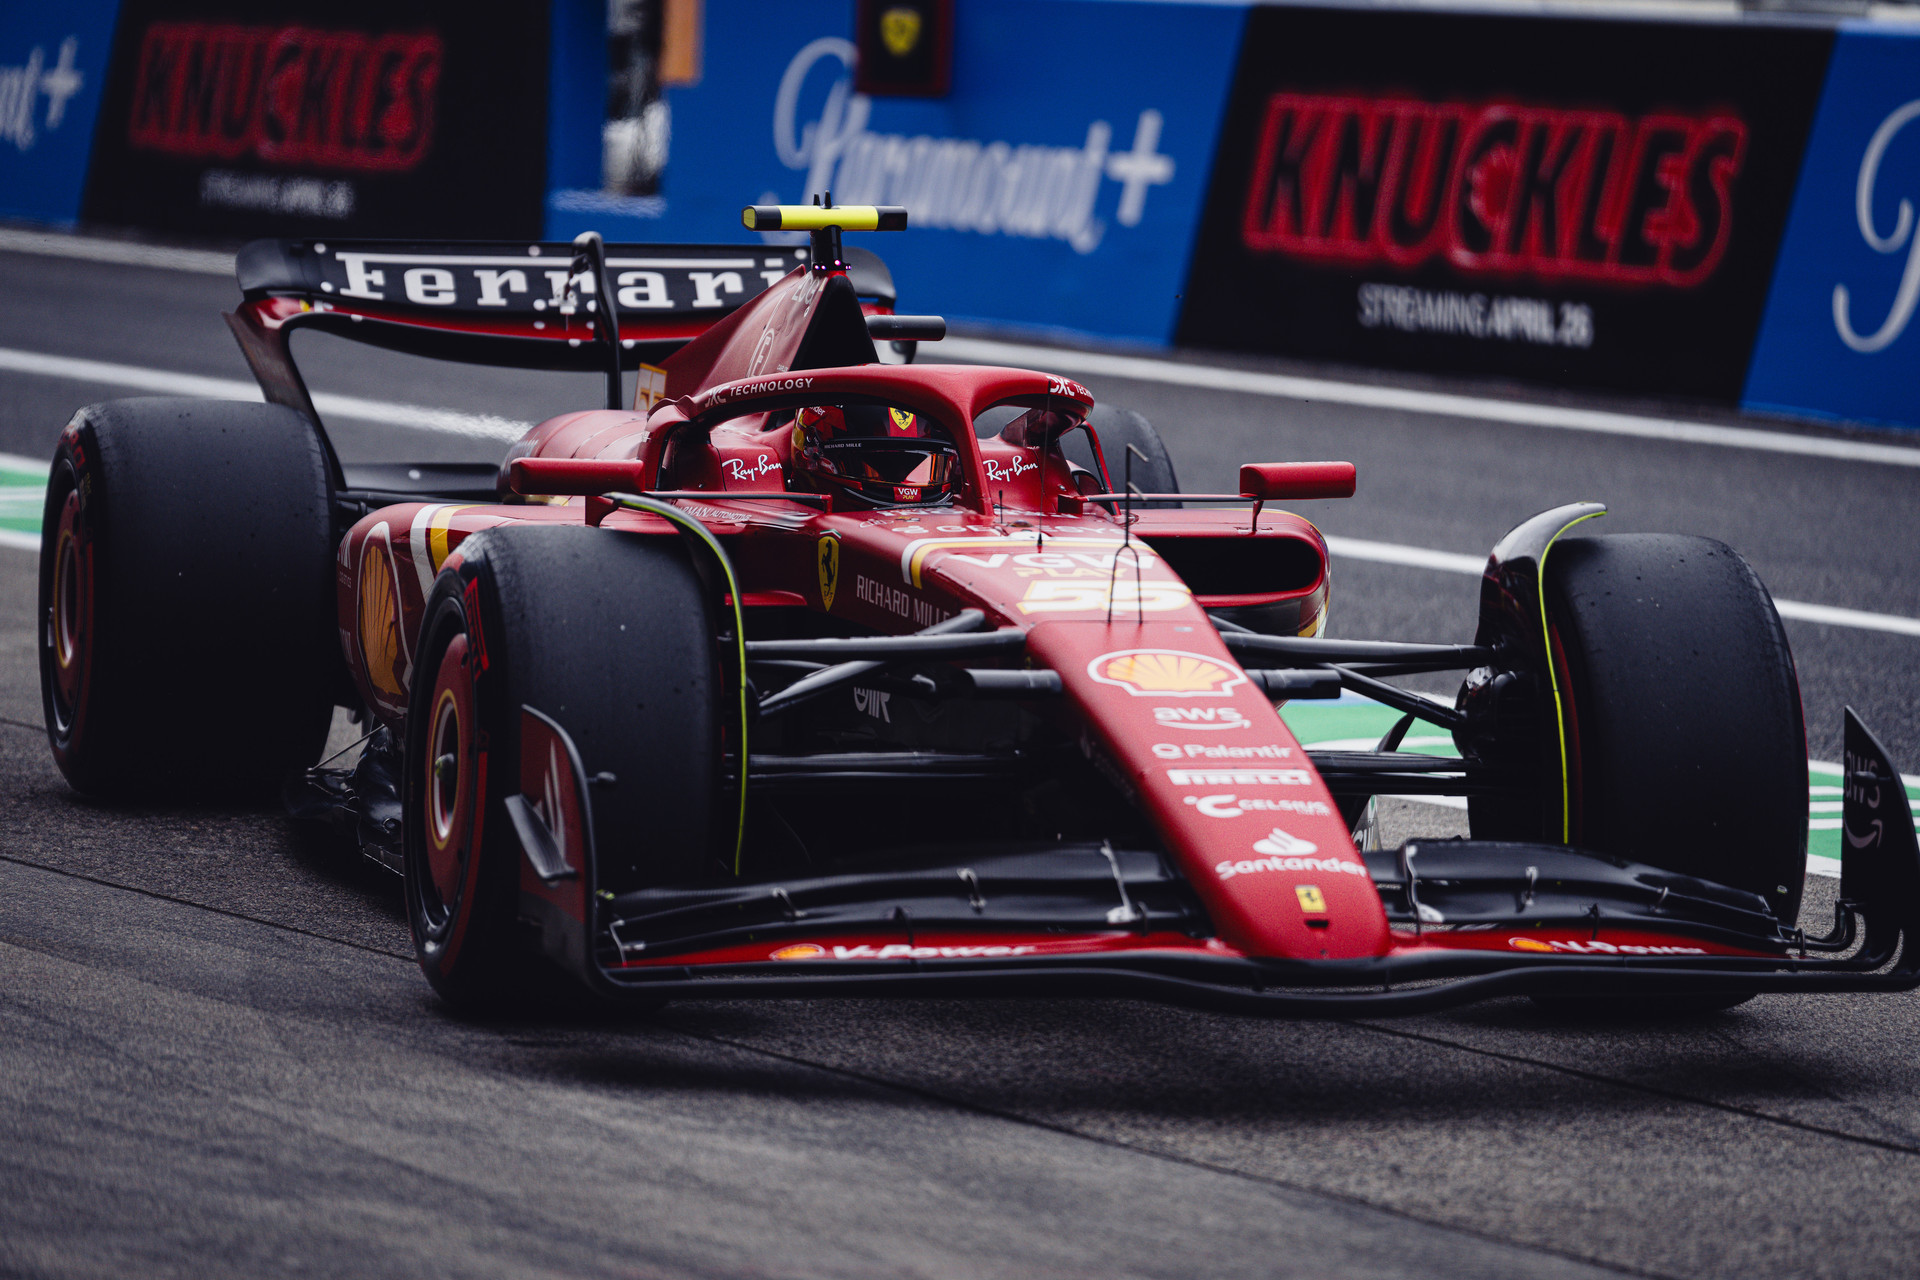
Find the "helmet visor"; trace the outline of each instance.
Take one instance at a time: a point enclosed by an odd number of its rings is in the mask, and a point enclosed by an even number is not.
[[[820,448],[837,479],[856,488],[868,500],[888,504],[933,501],[948,495],[954,484],[958,463],[957,453],[951,445],[936,439],[887,438],[868,438],[825,442]]]

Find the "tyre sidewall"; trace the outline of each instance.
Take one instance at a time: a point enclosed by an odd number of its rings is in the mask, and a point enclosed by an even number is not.
[[[509,701],[501,671],[488,649],[488,615],[499,616],[485,551],[442,571],[424,609],[409,703],[402,792],[404,821],[403,871],[407,917],[421,968],[437,993],[453,1007],[475,1013],[496,1009],[510,997],[513,986],[519,850],[504,808],[504,797],[518,790],[518,735],[508,713]],[[457,638],[465,638],[474,723],[463,751],[471,748],[473,791],[463,798],[466,848],[458,895],[449,909],[435,886],[428,845],[427,780],[437,676],[448,647]]]
[[[1796,673],[1788,641],[1770,597],[1748,564],[1730,548],[1711,539],[1673,535],[1593,535],[1560,541],[1549,562],[1548,619],[1568,735],[1569,789],[1567,823],[1571,843],[1761,894],[1787,924],[1796,920],[1805,873],[1808,800],[1804,727]],[[1551,827],[1559,828],[1558,795],[1546,807]]]

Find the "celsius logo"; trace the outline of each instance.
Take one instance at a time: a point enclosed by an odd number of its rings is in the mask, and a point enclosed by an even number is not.
[[[1264,812],[1283,812],[1309,816],[1331,816],[1333,810],[1326,802],[1314,800],[1272,799],[1257,797],[1242,798],[1230,793],[1184,798],[1184,803],[1195,807],[1201,815],[1213,818],[1237,818],[1247,813]]]
[[[1004,464],[990,459],[985,462],[985,469],[990,479],[999,482],[1010,481],[1027,472],[1037,470],[1037,465],[1022,458],[1017,457]]]
[[[868,96],[851,92],[848,74],[857,54],[853,43],[828,36],[801,47],[787,67],[776,93],[772,123],[776,153],[787,168],[807,172],[802,192],[834,191],[842,203],[906,205],[915,227],[1062,240],[1083,254],[1096,249],[1104,236],[1105,222],[1094,215],[1105,177],[1121,186],[1114,218],[1126,228],[1141,223],[1149,190],[1173,180],[1175,161],[1157,151],[1164,120],[1159,110],[1141,110],[1135,124],[1131,151],[1111,152],[1113,125],[1102,119],[1089,123],[1083,146],[1014,145],[1007,142],[873,133],[866,130],[873,106]],[[837,74],[814,121],[802,125],[798,119],[801,92],[816,64],[837,63]]]
[[[1242,241],[1248,249],[1349,266],[1380,262],[1407,270],[1436,257],[1465,272],[1692,288],[1707,278],[1719,263],[1732,233],[1734,184],[1746,155],[1746,123],[1729,112],[1651,114],[1636,118],[1616,112],[1525,105],[1512,102],[1430,103],[1401,97],[1282,93],[1269,98],[1253,155],[1242,219]]]
[[[1197,730],[1220,730],[1243,729],[1251,726],[1251,720],[1234,707],[1154,707],[1153,712],[1156,722],[1161,726]]]
[[[1886,150],[1903,128],[1920,116],[1920,99],[1915,99],[1888,114],[1873,134],[1862,157],[1855,188],[1855,209],[1859,230],[1869,247],[1879,254],[1892,254],[1907,248],[1905,267],[1892,305],[1880,328],[1863,338],[1851,323],[1851,298],[1846,284],[1835,284],[1832,296],[1833,319],[1840,338],[1850,349],[1863,354],[1878,353],[1897,339],[1905,329],[1920,298],[1920,234],[1915,233],[1913,204],[1906,198],[1899,199],[1894,225],[1884,237],[1877,232],[1872,204]]]

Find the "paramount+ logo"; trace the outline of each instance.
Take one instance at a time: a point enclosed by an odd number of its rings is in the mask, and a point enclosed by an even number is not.
[[[1527,275],[1547,281],[1586,280],[1621,286],[1694,287],[1711,275],[1725,253],[1734,219],[1734,187],[1748,150],[1747,123],[1733,110],[1631,116],[1611,111],[1563,109],[1498,100],[1472,104],[1428,102],[1401,97],[1280,92],[1270,96],[1261,119],[1240,226],[1246,249],[1324,263],[1412,268],[1438,258],[1467,274]]]

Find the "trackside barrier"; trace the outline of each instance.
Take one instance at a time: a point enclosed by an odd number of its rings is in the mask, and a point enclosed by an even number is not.
[[[1828,27],[1747,21],[1630,21],[1613,18],[1275,6],[1250,11],[1176,338],[1182,345],[1283,354],[1356,364],[1484,374],[1730,402],[1738,399],[1834,33]]]
[[[706,239],[744,202],[796,201],[827,190],[839,201],[907,205],[914,227],[887,252],[898,277],[938,289],[927,302],[955,319],[1006,328],[1534,380],[1911,423],[1920,413],[1910,326],[1920,266],[1898,216],[1920,124],[1883,147],[1871,234],[1860,233],[1852,192],[1873,132],[1912,99],[1914,38],[1864,26],[1836,29],[1799,20],[1682,21],[1402,10],[1068,0],[976,0],[954,8],[952,89],[939,99],[868,96],[854,91],[853,7],[838,0],[708,0],[702,79],[667,91],[672,143],[657,193],[628,197],[601,191],[605,18],[594,0],[556,0],[547,235],[559,239],[590,227],[632,241]],[[1849,289],[1852,343],[1832,323],[1835,285]],[[1764,315],[1770,347],[1754,358]]]
[[[70,225],[78,218],[89,153],[104,88],[118,0],[65,0],[59,4],[0,4],[0,217]]]
[[[830,190],[836,203],[907,205],[913,228],[884,247],[895,276],[937,288],[942,315],[994,325],[1166,343],[1172,331],[1244,14],[1233,7],[1078,0],[970,0],[955,7],[952,88],[944,98],[872,98],[853,91],[853,5],[842,0],[706,0],[704,69],[698,85],[670,89],[671,149],[658,196],[614,197],[600,191],[605,9],[599,0],[555,0],[555,58],[573,68],[602,68],[584,83],[556,73],[551,119],[571,121],[551,158],[546,231],[564,239],[590,227],[618,240],[701,241],[738,224],[742,204],[805,203],[811,193]]]
[[[603,190],[608,76],[607,9],[597,0],[554,0],[502,18],[451,20],[428,0],[343,8],[317,0],[261,0],[240,17],[224,0],[70,0],[0,6],[0,219],[138,226],[197,235],[525,236],[597,230],[617,240],[704,242],[728,234],[743,203],[795,203],[827,190],[840,202],[907,205],[914,229],[887,247],[890,265],[912,294],[956,320],[1033,333],[1224,349],[1701,398],[1756,409],[1920,428],[1920,29],[1885,22],[1657,21],[1147,0],[973,0],[954,7],[950,88],[943,97],[874,97],[854,91],[854,7],[843,0],[705,0],[702,55],[666,89],[671,143],[657,193],[625,196]]]
[[[1841,28],[1812,132],[1743,398],[1744,408],[1920,427],[1920,216],[1920,31],[1861,24]]]
[[[536,238],[543,195],[548,24],[545,4],[460,7],[429,0],[246,0],[118,0],[117,17],[80,45],[82,57],[97,57],[97,117],[86,120],[92,142],[83,195],[70,181],[63,198],[85,222],[236,239],[269,235]],[[99,0],[0,4],[0,33],[31,20],[50,30],[100,6]],[[1,44],[0,59],[20,56]]]

